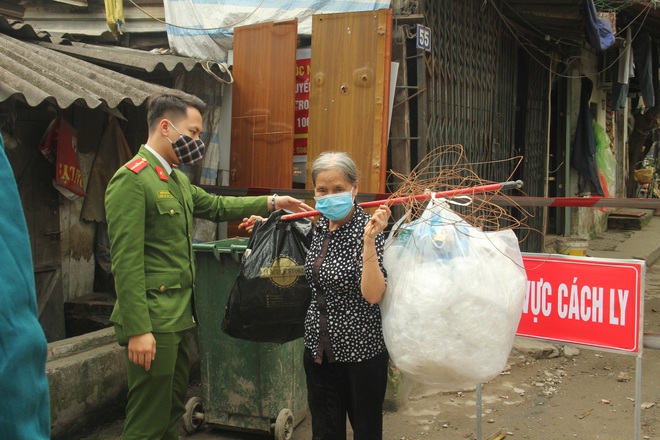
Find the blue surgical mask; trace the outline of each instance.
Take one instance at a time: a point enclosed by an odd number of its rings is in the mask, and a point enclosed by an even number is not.
[[[316,210],[320,211],[324,216],[333,221],[338,221],[347,217],[353,205],[353,194],[351,190],[345,192],[330,194],[314,198],[316,202]]]

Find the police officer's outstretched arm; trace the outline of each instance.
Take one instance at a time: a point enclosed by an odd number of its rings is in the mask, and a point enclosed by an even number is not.
[[[194,216],[200,218],[218,222],[223,221],[242,220],[250,215],[267,216],[272,210],[285,209],[292,212],[301,212],[310,211],[313,209],[302,201],[290,196],[273,196],[241,197],[217,196],[209,194],[201,188],[190,184],[194,207]]]
[[[269,196],[269,199],[274,197],[274,205],[276,210],[280,209],[284,209],[288,211],[294,212],[304,212],[314,210],[312,208],[300,200],[297,199],[290,196]],[[271,200],[271,207],[272,205],[272,198]]]

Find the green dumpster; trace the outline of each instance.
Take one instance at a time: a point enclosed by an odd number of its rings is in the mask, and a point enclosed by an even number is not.
[[[233,338],[223,333],[221,327],[226,305],[239,268],[241,258],[247,246],[248,238],[235,238],[194,245],[197,270],[196,281],[196,307],[198,319],[199,343],[201,366],[202,396],[191,398],[187,403],[182,422],[185,430],[191,434],[204,424],[215,425],[220,428],[259,432],[273,435],[276,440],[290,439],[294,428],[303,420],[307,413],[306,385],[303,364],[303,340],[299,339],[285,344],[251,342]]]

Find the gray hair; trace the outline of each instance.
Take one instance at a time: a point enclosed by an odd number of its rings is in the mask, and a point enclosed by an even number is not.
[[[354,186],[357,182],[359,177],[359,173],[356,165],[352,158],[345,152],[325,151],[320,154],[313,163],[311,171],[312,182],[315,186],[317,177],[320,172],[331,170],[336,170],[342,173],[342,174],[349,183]]]

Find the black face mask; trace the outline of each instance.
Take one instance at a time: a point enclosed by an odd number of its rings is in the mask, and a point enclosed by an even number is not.
[[[205,151],[205,144],[199,139],[195,140],[188,136],[181,134],[177,128],[169,121],[168,122],[179,134],[179,138],[174,142],[168,139],[171,143],[176,155],[178,158],[181,164],[191,165],[202,158]]]

